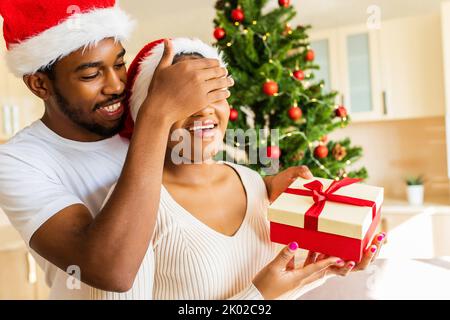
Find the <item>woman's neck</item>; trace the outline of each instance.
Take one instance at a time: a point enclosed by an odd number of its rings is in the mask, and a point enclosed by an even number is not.
[[[171,160],[171,158],[166,156],[164,167],[164,181],[169,183],[173,182],[183,184],[187,182],[191,185],[197,185],[199,186],[209,184],[216,180],[217,171],[216,162],[212,160],[196,164],[190,163],[174,164]]]

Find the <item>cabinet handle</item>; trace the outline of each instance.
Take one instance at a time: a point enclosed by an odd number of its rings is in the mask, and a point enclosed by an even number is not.
[[[387,95],[386,91],[382,91],[382,98],[383,110],[383,114],[386,115],[388,114],[387,105]]]
[[[27,255],[28,273],[28,280],[29,284],[35,284],[37,281],[37,275],[36,262],[30,253],[28,251]]]

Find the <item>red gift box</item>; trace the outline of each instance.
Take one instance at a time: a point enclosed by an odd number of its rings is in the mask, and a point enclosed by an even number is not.
[[[365,249],[372,240],[380,220],[380,209],[383,199],[383,188],[376,187],[360,184],[358,179],[351,179],[347,178],[339,181],[317,178],[311,180],[298,179],[269,207],[270,232],[272,242],[283,244],[288,244],[293,241],[297,242],[301,248],[337,257],[347,261],[361,262]]]

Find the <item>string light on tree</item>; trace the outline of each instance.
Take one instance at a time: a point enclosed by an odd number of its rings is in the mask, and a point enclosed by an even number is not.
[[[289,24],[286,24],[285,28],[283,32],[284,37],[285,36],[290,35],[293,33],[292,28]]]

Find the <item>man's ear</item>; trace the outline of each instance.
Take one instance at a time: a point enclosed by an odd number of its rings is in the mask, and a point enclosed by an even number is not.
[[[34,94],[40,98],[45,101],[49,99],[52,93],[51,88],[52,88],[51,84],[51,80],[49,79],[47,75],[41,72],[37,72],[37,73],[29,75],[23,75],[23,81],[27,86]]]

